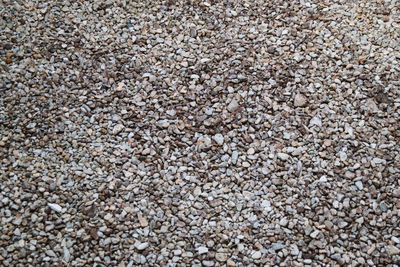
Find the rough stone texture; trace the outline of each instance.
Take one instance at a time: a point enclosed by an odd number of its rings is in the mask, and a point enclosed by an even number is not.
[[[304,95],[300,94],[296,94],[294,100],[294,106],[297,107],[302,107],[306,105],[307,101],[306,97]]]
[[[102,1],[15,1],[3,0],[0,7],[0,266],[252,266],[388,266],[400,263],[400,189],[400,53],[399,4],[397,0],[323,1],[236,1],[197,1],[193,0],[139,1],[114,0]]]

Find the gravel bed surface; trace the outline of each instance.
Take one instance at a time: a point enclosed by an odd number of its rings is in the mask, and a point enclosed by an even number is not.
[[[325,1],[313,0],[290,1],[208,0],[129,1],[123,0],[88,1],[84,0],[21,1],[1,0],[0,8],[0,266],[297,266],[398,266],[400,259],[400,5],[398,0]]]

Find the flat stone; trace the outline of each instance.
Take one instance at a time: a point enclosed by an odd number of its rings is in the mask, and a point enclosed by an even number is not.
[[[288,221],[286,217],[284,217],[280,220],[279,224],[284,227],[286,227],[288,223]]]
[[[51,258],[57,257],[57,256],[53,250],[47,250],[46,253],[49,257],[53,257]]]

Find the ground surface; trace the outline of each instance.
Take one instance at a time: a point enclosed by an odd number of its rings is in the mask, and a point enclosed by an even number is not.
[[[398,1],[183,1],[4,1],[0,2],[0,178],[0,265],[91,266],[173,265],[236,266],[266,265],[297,266],[372,265],[386,266],[400,262],[400,114],[400,20],[400,5]]]

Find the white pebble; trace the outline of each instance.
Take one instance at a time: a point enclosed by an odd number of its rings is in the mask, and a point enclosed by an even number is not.
[[[48,206],[53,210],[59,213],[62,212],[62,207],[60,205],[53,203],[48,203]]]

